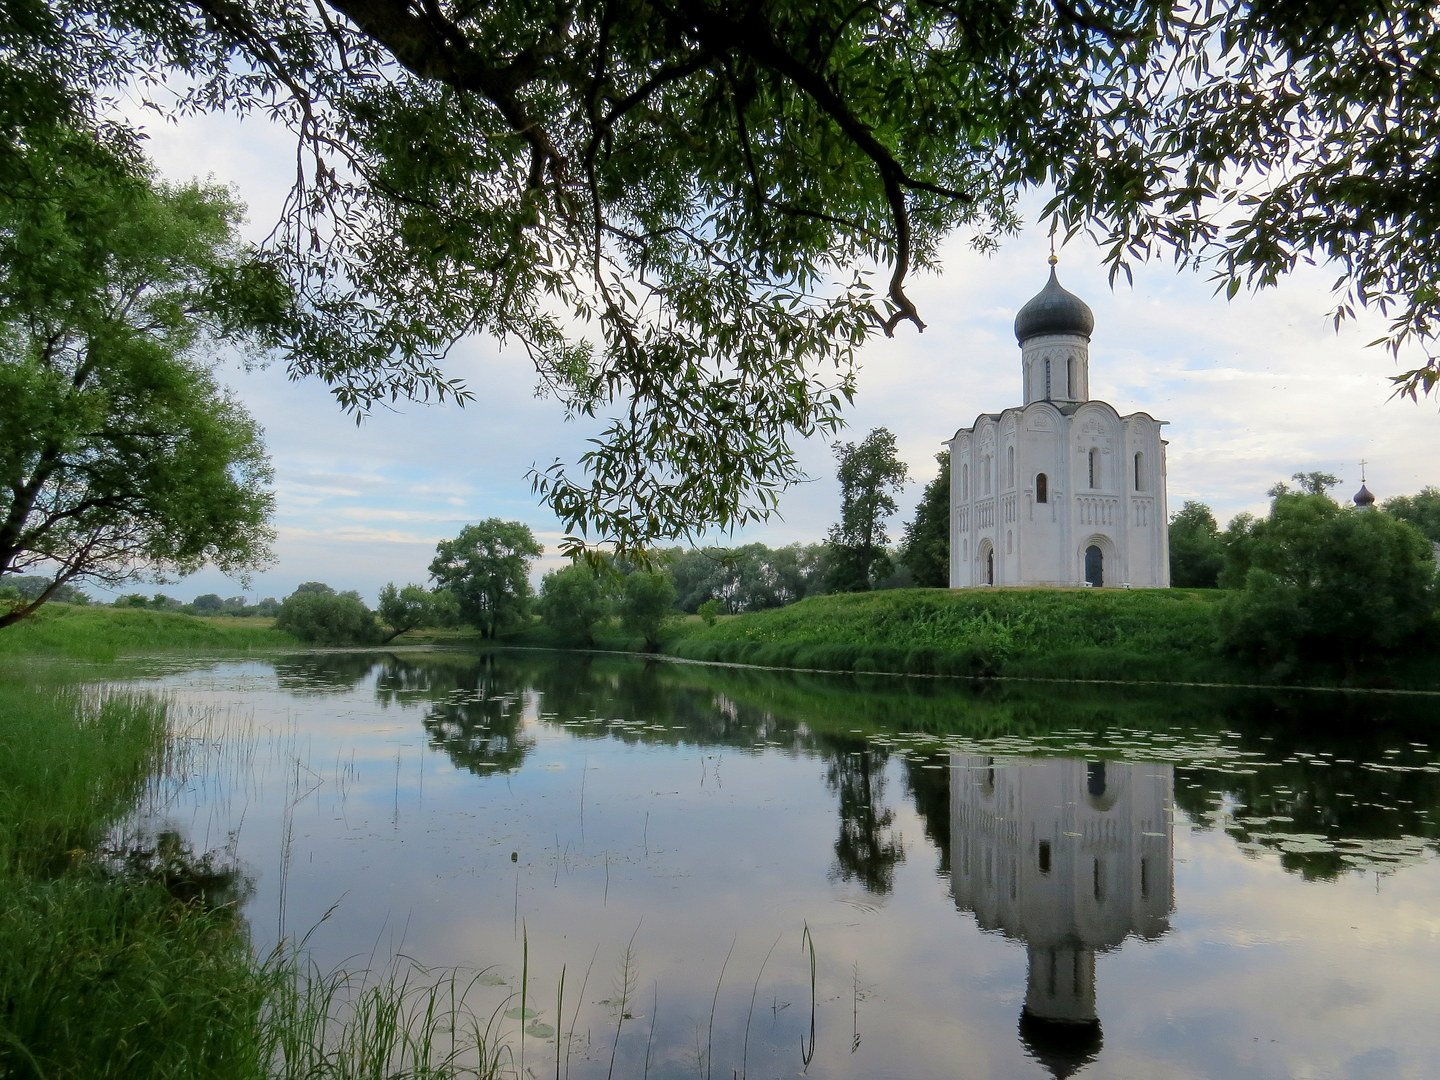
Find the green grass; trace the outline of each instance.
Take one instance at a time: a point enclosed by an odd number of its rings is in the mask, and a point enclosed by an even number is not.
[[[60,656],[102,661],[133,653],[172,651],[251,651],[292,647],[297,643],[289,635],[273,628],[272,620],[228,617],[199,617],[182,614],[100,606],[47,604],[27,619],[0,630],[0,658],[19,656]]]
[[[75,674],[42,664],[0,676],[0,996],[0,1075],[22,1077],[237,1077],[264,997],[234,912],[177,903],[160,879],[120,874],[108,865],[100,850],[107,832],[138,798],[153,770],[162,766],[167,740],[167,711],[160,700],[131,692],[88,688],[73,681]]]
[[[159,883],[118,880],[90,867],[77,867],[55,878],[9,878],[0,883],[5,916],[0,922],[0,990],[7,1012],[0,1024],[0,1074],[18,1077],[244,1077],[261,1075],[254,1055],[258,1022],[266,996],[266,980],[253,968],[247,943],[236,914],[177,903]]]
[[[161,840],[144,857],[107,851],[106,838],[142,793],[150,775],[170,765],[167,705],[154,696],[84,685],[78,666],[37,661],[0,668],[0,1077],[225,1080],[508,1076],[509,1061],[487,1041],[491,1027],[468,1016],[461,976],[394,971],[381,978],[312,970],[300,946],[258,960],[252,953],[243,920],[232,903],[201,902],[201,890],[186,887],[212,879],[242,883],[239,871]],[[86,651],[95,651],[94,635],[83,638]]]
[[[709,626],[688,624],[666,650],[684,658],[818,669],[944,675],[1203,680],[1234,671],[1220,659],[1216,646],[1216,594],[1198,590],[940,590],[914,589],[815,597],[784,608],[748,614]]]
[[[134,803],[151,771],[159,764],[166,738],[165,708],[153,698],[130,693],[90,691],[71,681],[73,675],[40,666],[22,676],[0,676],[0,851],[0,869],[12,874],[38,874],[75,851],[90,851],[111,824]]]

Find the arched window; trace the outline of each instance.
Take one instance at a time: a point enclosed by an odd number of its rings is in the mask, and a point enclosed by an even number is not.
[[[1143,475],[1143,456],[1142,452],[1136,452],[1134,456],[1134,487],[1137,492],[1144,490]]]
[[[1051,844],[1048,840],[1039,842],[1038,857],[1038,865],[1039,871],[1043,874],[1048,874],[1051,869],[1051,863],[1052,855]]]
[[[1007,448],[1007,486],[1013,488],[1015,485],[1015,448],[1012,446]]]
[[[1036,499],[1037,503],[1048,503],[1048,480],[1046,474],[1040,472],[1036,477],[1035,483]]]
[[[993,458],[989,455],[985,455],[982,460],[983,478],[983,495],[991,495],[992,487]]]
[[[1052,394],[1052,369],[1051,360],[1048,356],[1044,361],[1044,398],[1050,401]]]
[[[1013,530],[1007,530],[1007,554],[1012,554],[1014,549],[1013,538]]]
[[[1078,398],[1079,395],[1077,381],[1077,362],[1075,357],[1071,356],[1068,360],[1067,365],[1067,397],[1073,400]]]
[[[969,499],[969,468],[968,463],[962,464],[961,479],[961,499]]]
[[[1095,489],[1099,487],[1100,474],[1100,453],[1098,448],[1093,448],[1089,451],[1088,458],[1088,485],[1091,489]]]

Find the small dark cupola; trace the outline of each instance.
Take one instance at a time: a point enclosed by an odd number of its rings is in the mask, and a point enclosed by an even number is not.
[[[1359,510],[1369,510],[1373,508],[1376,501],[1375,496],[1371,493],[1366,485],[1365,468],[1368,462],[1361,460],[1362,483],[1361,487],[1352,498],[1355,507]]]
[[[1018,343],[1022,345],[1029,339],[1043,335],[1077,335],[1089,340],[1094,327],[1094,316],[1088,304],[1062,287],[1058,281],[1055,266],[1058,260],[1053,254],[1049,257],[1050,269],[1049,280],[1043,289],[1022,307],[1015,319],[1014,328]]]

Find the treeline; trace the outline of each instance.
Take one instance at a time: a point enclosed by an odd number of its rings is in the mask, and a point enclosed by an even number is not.
[[[1440,638],[1440,579],[1437,575],[1436,550],[1440,543],[1440,490],[1429,486],[1418,495],[1389,500],[1379,508],[1367,502],[1343,507],[1327,494],[1338,478],[1324,473],[1296,473],[1296,488],[1281,482],[1270,489],[1271,507],[1266,517],[1238,514],[1222,533],[1205,505],[1188,501],[1171,521],[1172,585],[1224,589],[1218,613],[1218,644],[1224,653],[1284,676],[1323,668],[1352,675],[1405,655],[1429,655]]]
[[[1169,538],[1172,587],[1242,589],[1252,564],[1256,538],[1263,538],[1266,522],[1275,517],[1275,506],[1267,519],[1248,513],[1237,514],[1222,531],[1209,505],[1191,500],[1170,518]],[[1417,495],[1392,497],[1379,505],[1378,512],[1415,528],[1431,545],[1440,545],[1440,488],[1428,486]],[[1338,483],[1338,478],[1326,473],[1296,473],[1292,478],[1296,487],[1279,482],[1267,494],[1278,502],[1282,520],[1296,517],[1296,502],[1283,497],[1298,495],[1316,496],[1333,504],[1327,492]],[[1310,528],[1320,528],[1318,521],[1311,521]]]
[[[113,601],[113,607],[132,608],[174,612],[202,616],[223,615],[237,617],[276,617],[281,607],[280,601],[272,597],[267,597],[252,603],[244,596],[223,597],[214,593],[202,594],[187,603],[162,593],[156,593],[148,597],[139,592],[122,595]]]
[[[161,611],[202,616],[223,615],[242,617],[274,617],[280,612],[281,602],[272,596],[252,603],[244,596],[223,597],[215,593],[202,594],[187,602],[159,592],[148,595],[137,591],[116,597],[111,603],[113,607]],[[30,602],[52,586],[52,579],[42,575],[7,575],[0,589],[0,603]],[[94,599],[77,586],[67,583],[56,587],[48,599],[52,602],[80,605],[97,603]]]

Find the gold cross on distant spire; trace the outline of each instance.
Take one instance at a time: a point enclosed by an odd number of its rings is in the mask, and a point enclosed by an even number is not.
[[[1049,237],[1050,243],[1050,254],[1047,261],[1052,268],[1059,262],[1055,250],[1055,223],[1052,221]]]
[[[1365,459],[1361,459],[1360,464],[1362,472],[1362,486],[1366,483],[1365,468],[1368,463]]]

